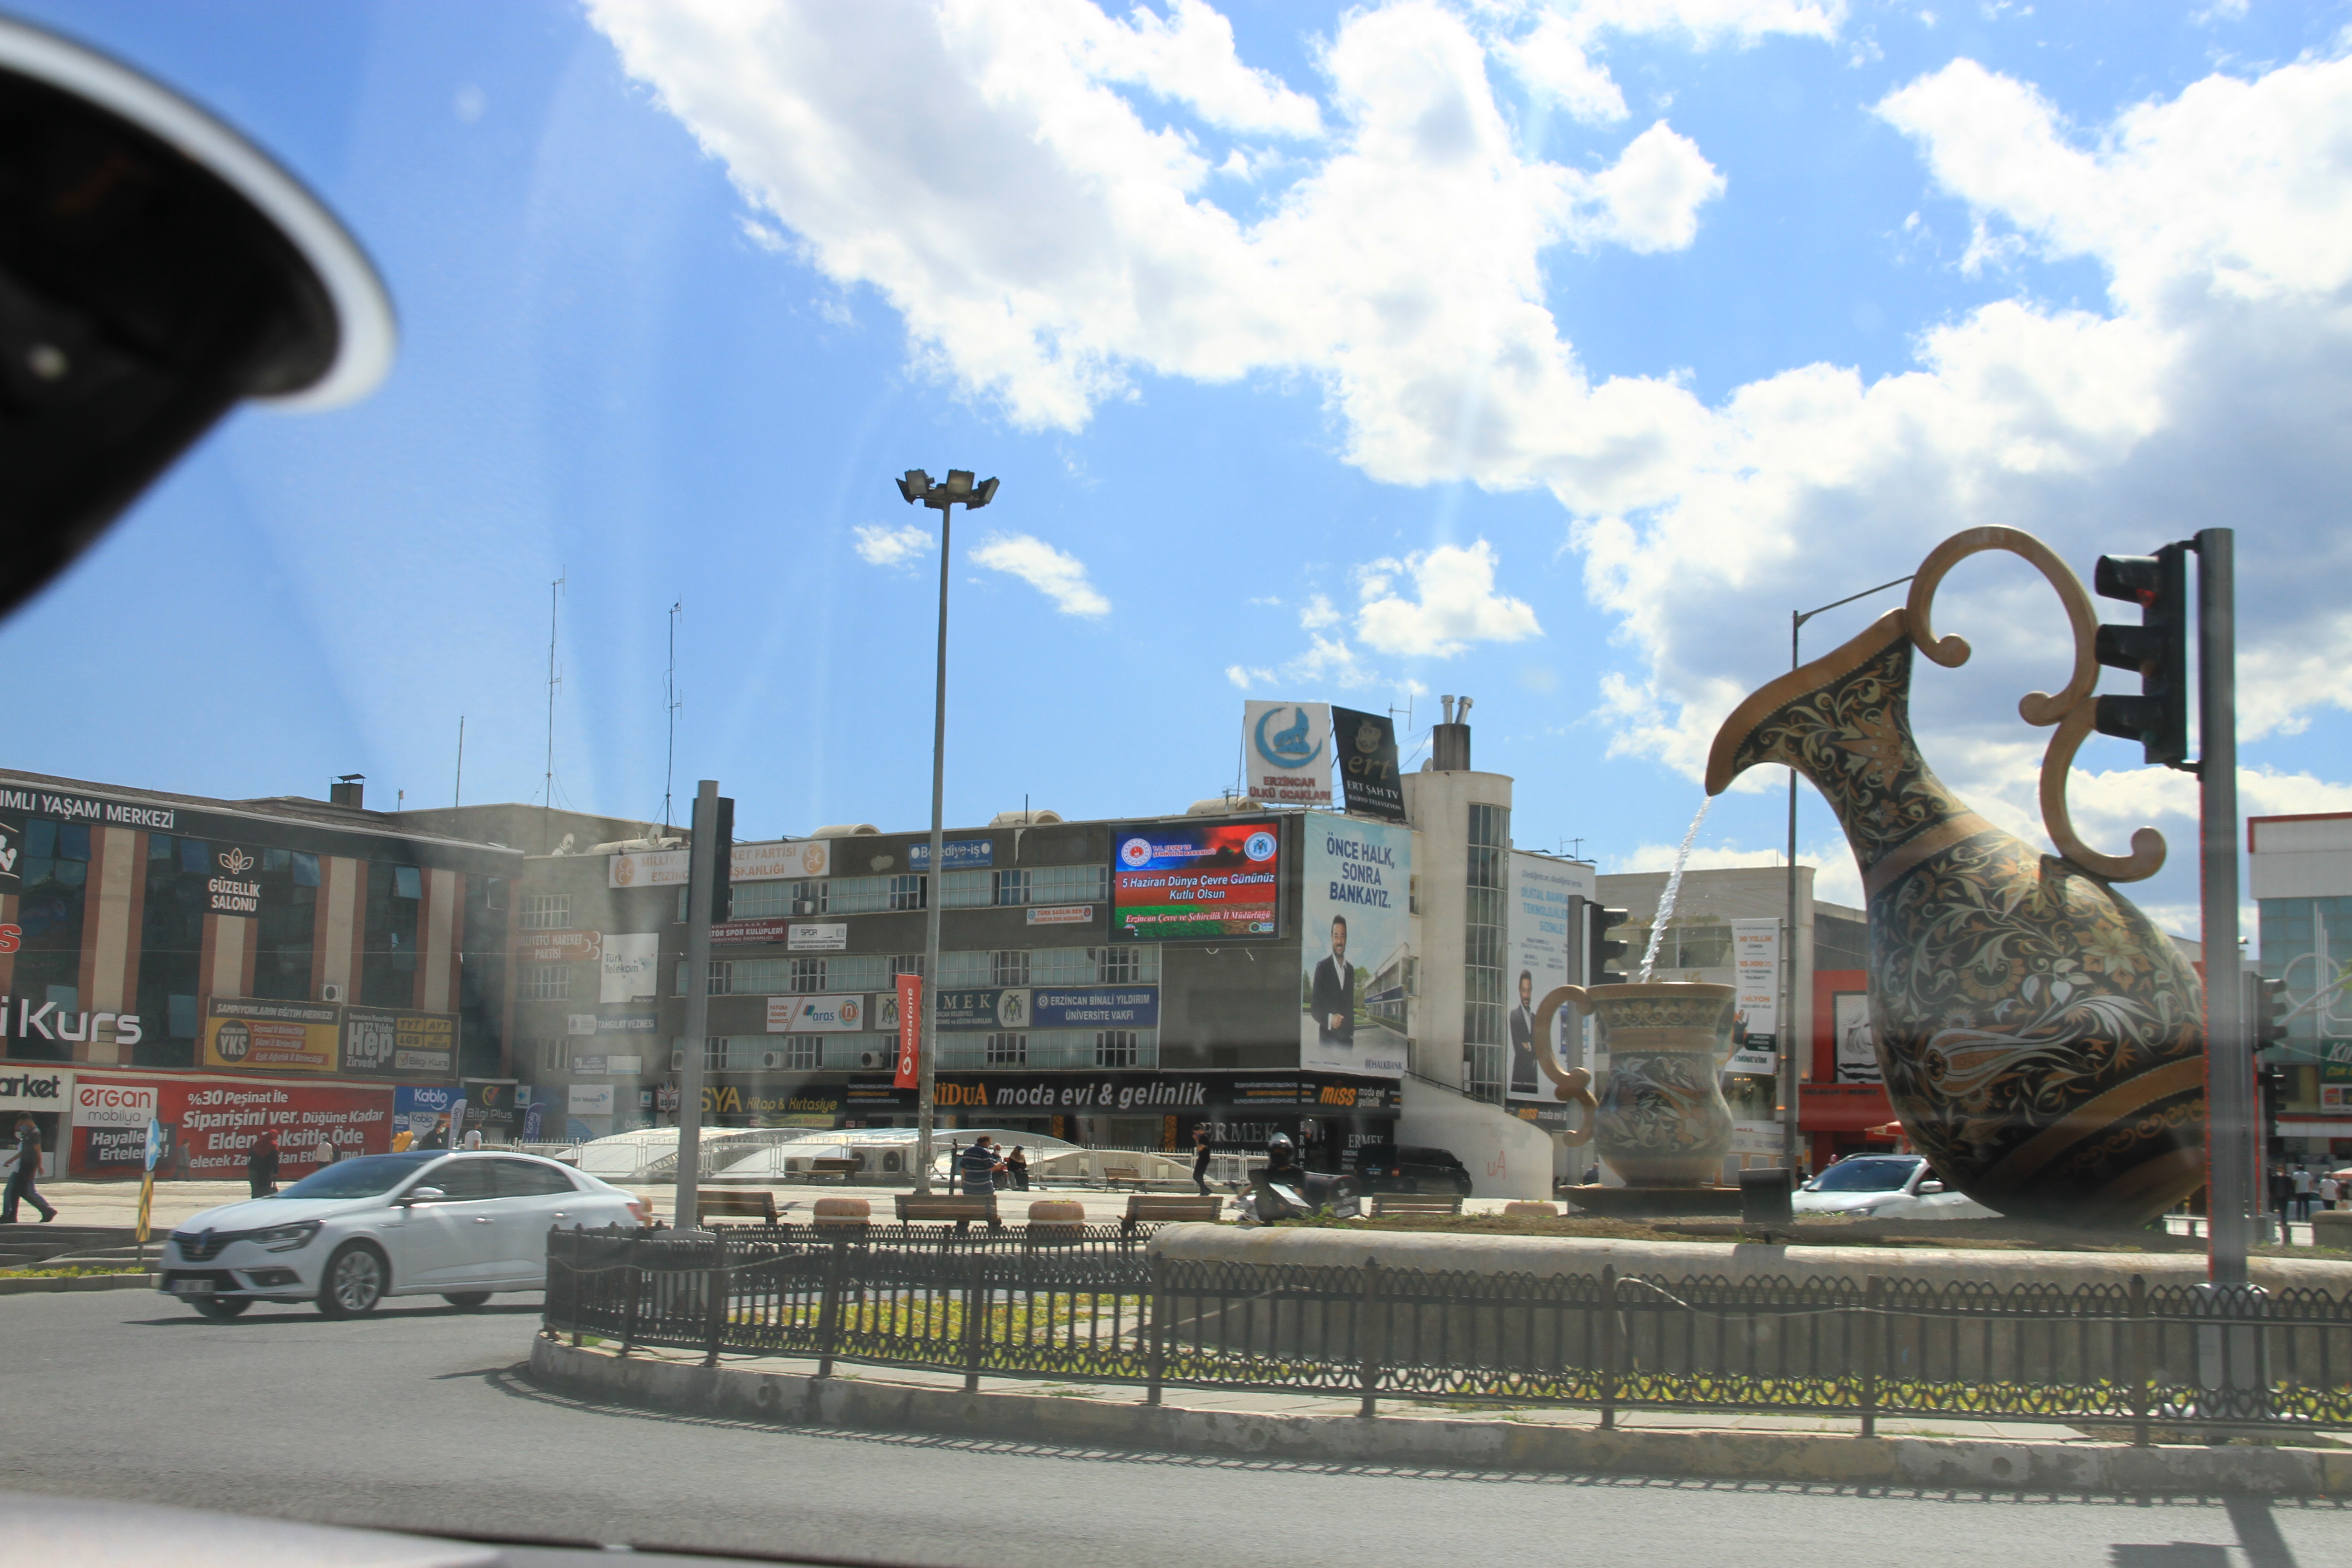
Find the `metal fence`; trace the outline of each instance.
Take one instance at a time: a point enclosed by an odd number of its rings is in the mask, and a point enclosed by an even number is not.
[[[1853,1415],[1867,1436],[1882,1415],[2053,1420],[2081,1427],[2129,1427],[2140,1445],[2171,1430],[2292,1433],[2352,1427],[2352,1300],[2308,1289],[2220,1297],[2199,1287],[1997,1287],[1822,1277],[1755,1280],[1600,1273],[1541,1277],[1174,1260],[1150,1256],[1147,1232],[1079,1226],[962,1233],[949,1227],[877,1226],[852,1238],[785,1225],[705,1234],[552,1232],[544,1331],[638,1346],[814,1357],[824,1376],[837,1360],[961,1372],[969,1389],[984,1374],[1140,1384],[1153,1404],[1169,1384],[1347,1395],[1370,1416],[1381,1400],[1589,1407],[1609,1426],[1623,1409],[1688,1409]]]

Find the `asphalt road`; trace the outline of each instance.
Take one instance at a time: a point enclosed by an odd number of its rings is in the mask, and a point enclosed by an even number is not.
[[[146,1291],[0,1297],[0,1409],[5,1412],[7,1487],[353,1524],[763,1551],[915,1563],[1208,1568],[1453,1568],[1481,1563],[1674,1565],[2117,1568],[2340,1568],[2352,1562],[2352,1506],[2336,1503],[2093,1499],[1444,1473],[1113,1452],[899,1435],[808,1433],[583,1405],[535,1390],[520,1373],[536,1322],[536,1297],[501,1298],[479,1313],[395,1300],[370,1319],[329,1322],[308,1310],[264,1306],[218,1323]]]

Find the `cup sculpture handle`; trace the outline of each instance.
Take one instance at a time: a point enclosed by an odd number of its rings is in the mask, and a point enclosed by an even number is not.
[[[1584,1113],[1580,1125],[1562,1133],[1563,1142],[1571,1146],[1586,1143],[1593,1137],[1598,1101],[1591,1090],[1592,1074],[1582,1068],[1562,1069],[1556,1062],[1551,1046],[1553,1020],[1562,1005],[1572,1006],[1579,1015],[1591,1015],[1592,1005],[1591,995],[1585,987],[1570,984],[1555,987],[1546,994],[1538,1006],[1533,1026],[1537,1061],[1543,1073],[1554,1082],[1556,1100],[1582,1105]]]

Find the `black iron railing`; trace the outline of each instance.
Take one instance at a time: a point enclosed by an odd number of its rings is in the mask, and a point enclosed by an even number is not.
[[[949,1227],[878,1226],[851,1237],[782,1226],[725,1229],[713,1235],[561,1231],[551,1235],[545,1331],[636,1347],[814,1357],[824,1376],[837,1360],[961,1372],[969,1389],[984,1374],[1139,1384],[1154,1404],[1166,1385],[1237,1387],[1354,1396],[1369,1416],[1380,1399],[1587,1406],[1610,1426],[1620,1410],[1669,1408],[1857,1416],[1866,1436],[1883,1415],[2050,1420],[2090,1427],[2128,1426],[2140,1444],[2167,1430],[2256,1429],[2279,1434],[2352,1426],[2352,1300],[2305,1289],[2230,1298],[2177,1286],[1993,1287],[1824,1277],[1739,1280],[1596,1273],[1551,1277],[1427,1273],[1379,1267],[1279,1267],[1153,1258],[1146,1231],[1045,1226],[960,1233]]]

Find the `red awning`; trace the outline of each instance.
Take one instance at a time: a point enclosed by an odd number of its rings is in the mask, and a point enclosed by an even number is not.
[[[1895,1119],[1891,1102],[1883,1086],[1874,1084],[1806,1083],[1800,1085],[1800,1129],[1808,1132],[1865,1132]]]

